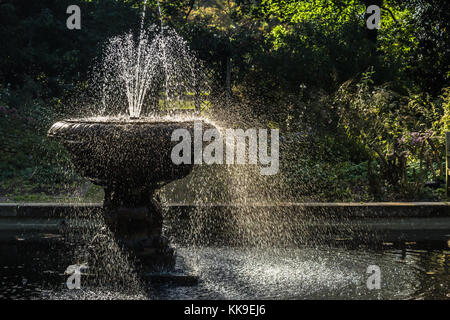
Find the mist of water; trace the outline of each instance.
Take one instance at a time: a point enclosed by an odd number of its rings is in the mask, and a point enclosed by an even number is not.
[[[145,28],[146,6],[144,7],[138,36],[130,32],[110,38],[106,43],[101,62],[95,66],[92,77],[94,85],[95,97],[101,106],[90,113],[92,121],[129,121],[130,116],[134,122],[145,121],[173,121],[192,117],[202,109],[202,99],[210,93],[209,86],[200,62],[189,48],[186,41],[174,30],[161,24]],[[178,201],[197,205],[191,214],[187,230],[187,244],[192,247],[208,244],[208,238],[204,231],[215,233],[220,232],[226,235],[228,243],[241,246],[269,247],[276,245],[279,251],[284,247],[296,245],[310,235],[305,231],[300,234],[294,230],[302,227],[302,213],[295,216],[287,214],[286,208],[275,204],[289,199],[284,191],[287,187],[283,173],[270,177],[260,175],[258,166],[252,165],[197,166],[190,177],[170,184],[159,192],[164,201],[174,202],[174,195],[185,195]],[[113,244],[112,237],[104,227],[104,222],[101,228],[93,227],[82,237],[89,246],[95,247],[97,251],[105,250],[106,257],[116,257],[116,261],[103,265],[100,269],[106,270],[106,278],[99,274],[97,279],[109,279],[116,277],[124,278],[117,273],[126,270],[124,283],[129,283],[133,287],[141,287],[134,277],[125,254]],[[227,99],[215,99],[216,104],[209,113],[209,119],[218,129],[237,127],[244,129],[251,128],[267,128],[267,123],[253,116],[244,105],[234,104]],[[210,210],[203,210],[202,206],[213,203],[236,204],[229,209],[226,223],[220,224]],[[190,112],[182,117],[169,115],[176,109],[184,109]],[[253,204],[272,203],[271,210],[266,210]],[[306,184],[301,187],[306,190],[311,187]],[[320,236],[313,235],[318,243]],[[90,239],[99,240],[94,244]],[[158,2],[158,9],[161,15],[161,9]],[[213,225],[216,229],[210,230]]]
[[[100,89],[95,90],[100,97],[102,106],[95,115],[115,115],[126,114],[132,118],[165,113],[169,113],[176,109],[199,109],[198,101],[201,94],[207,94],[209,89],[201,73],[200,63],[183,38],[173,29],[162,24],[162,17],[160,26],[153,25],[146,29],[145,25],[146,7],[144,4],[141,20],[139,35],[130,32],[110,38],[106,43],[101,62],[94,68],[93,77],[93,86]],[[160,15],[161,10],[158,3]]]

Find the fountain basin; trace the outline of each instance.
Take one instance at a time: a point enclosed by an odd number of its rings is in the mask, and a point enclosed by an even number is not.
[[[81,120],[68,120],[56,122],[48,132],[48,137],[58,139],[71,154],[74,165],[80,174],[97,184],[105,186],[119,182],[133,187],[154,185],[156,188],[159,183],[168,182],[185,177],[192,171],[192,165],[183,164],[175,165],[171,160],[171,150],[179,142],[171,140],[172,132],[177,129],[186,129],[193,134],[194,126],[194,121],[138,121],[134,120],[124,121],[94,121],[79,119]]]

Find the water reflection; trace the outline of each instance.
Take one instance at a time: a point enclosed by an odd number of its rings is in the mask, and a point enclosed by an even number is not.
[[[446,249],[425,249],[418,247],[404,247],[354,248],[332,247],[285,249],[261,249],[214,247],[196,248],[178,248],[179,257],[199,273],[200,281],[197,286],[188,287],[165,286],[149,288],[145,291],[132,293],[101,287],[90,286],[87,279],[82,290],[68,290],[65,286],[66,276],[62,273],[73,260],[76,250],[62,241],[49,241],[41,244],[23,242],[4,244],[0,246],[0,298],[15,299],[209,299],[417,299],[449,299],[450,283],[449,263],[450,251]],[[366,286],[367,275],[366,270],[371,263],[381,267],[381,290],[368,290]],[[116,279],[110,279],[112,284]]]

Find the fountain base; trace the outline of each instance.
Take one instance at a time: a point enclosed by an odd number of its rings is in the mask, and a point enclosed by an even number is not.
[[[134,187],[121,187],[121,188],[109,186],[105,188],[104,214],[106,223],[114,235],[116,241],[137,259],[138,266],[144,273],[153,272],[166,272],[173,271],[175,267],[175,253],[168,240],[162,233],[163,224],[162,209],[158,202],[153,197],[155,189],[144,187],[140,188]]]

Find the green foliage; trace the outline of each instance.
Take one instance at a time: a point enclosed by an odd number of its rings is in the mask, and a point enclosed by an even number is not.
[[[442,129],[441,134],[444,135],[445,131],[450,131],[450,87],[448,87],[443,89],[443,93],[441,97],[442,99],[442,106],[444,111],[444,115],[441,120],[441,124],[440,124]]]
[[[436,180],[445,178],[442,168],[444,153],[444,141],[442,137],[444,112],[442,106],[442,101],[432,101],[428,94],[411,94],[407,96],[402,96],[387,85],[379,86],[373,86],[373,68],[363,74],[360,81],[356,83],[345,83],[336,94],[335,100],[340,116],[340,123],[345,129],[349,137],[368,151],[369,159],[376,160],[380,168],[380,173],[368,168],[369,174],[374,179],[372,188],[375,193],[382,193],[381,187],[385,182],[403,195],[410,196],[421,194],[426,182],[430,179]]]
[[[52,107],[44,104],[42,99],[29,99],[19,96],[23,89],[13,90],[8,87],[0,90],[0,134],[2,138],[0,142],[0,178],[1,188],[6,192],[10,189],[9,184],[20,181],[25,191],[27,185],[33,186],[32,190],[49,189],[43,185],[49,186],[57,184],[71,183],[78,179],[74,172],[67,154],[59,145],[47,139],[45,135],[53,120]]]
[[[287,143],[283,148],[283,169],[294,197],[301,195],[305,185],[320,198],[331,200],[389,198],[391,194],[413,198],[440,197],[425,186],[426,181],[443,179],[443,135],[450,127],[449,45],[448,32],[449,11],[442,1],[400,0],[302,0],[224,1],[160,0],[163,23],[176,28],[203,62],[203,67],[213,87],[202,107],[203,111],[238,112],[243,105],[248,118],[256,116],[280,129],[285,138],[300,135],[301,141]],[[90,66],[101,53],[104,41],[111,36],[139,28],[142,0],[52,0],[30,1],[5,0],[0,2],[0,37],[3,41],[0,53],[0,187],[6,193],[21,185],[26,193],[43,190],[65,183],[80,183],[65,151],[44,136],[53,119],[73,114],[80,106],[68,97],[86,90]],[[365,10],[368,2],[380,4],[382,11],[381,29],[368,31],[365,25]],[[73,4],[80,5],[82,13],[82,29],[75,31],[66,29],[66,7]],[[158,1],[148,0],[145,26],[160,25]],[[185,102],[184,109],[193,107]]]

